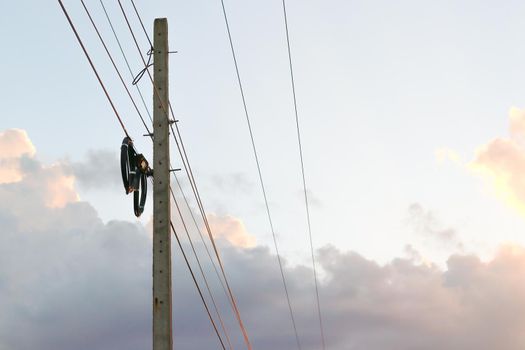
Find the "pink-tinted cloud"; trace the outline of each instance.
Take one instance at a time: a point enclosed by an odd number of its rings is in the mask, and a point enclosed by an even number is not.
[[[21,173],[18,159],[0,159],[0,184],[4,183],[8,183],[20,181],[22,178],[22,171]]]
[[[0,132],[0,159],[13,158],[18,158],[24,155],[34,156],[35,152],[35,147],[34,147],[25,130],[19,129],[10,129]]]
[[[51,208],[63,208],[66,204],[75,202],[79,200],[79,197],[74,187],[75,181],[75,177],[67,172],[61,164],[56,164],[51,166],[43,168],[42,171],[44,179],[41,179],[37,182],[43,182],[44,184],[43,190],[46,191],[45,204]],[[34,185],[38,185],[38,183]]]
[[[256,243],[256,240],[254,236],[247,232],[245,225],[241,220],[229,215],[219,216],[213,213],[207,215],[213,233],[216,238],[223,238],[235,246],[245,248],[254,247]]]
[[[21,157],[33,157],[35,153],[35,149],[26,132],[20,129],[9,129],[4,131],[0,132],[0,183],[7,183],[19,181],[22,179],[23,174],[20,168],[20,161]]]
[[[490,141],[485,145],[479,148],[474,160],[471,164],[471,169],[480,174],[490,183],[496,194],[510,205],[525,213],[525,142],[525,113],[513,107],[510,112],[510,119],[509,136],[496,138]]]
[[[4,201],[17,195],[17,192],[22,188],[33,188],[38,190],[34,192],[39,196],[31,198],[31,201],[40,200],[47,208],[55,208],[64,207],[66,204],[78,201],[78,195],[74,188],[75,178],[74,176],[65,164],[42,165],[35,157],[36,149],[25,131],[20,129],[10,129],[0,132],[0,184],[10,184],[13,186],[5,186],[0,190],[3,194]],[[5,204],[10,204],[9,199]]]

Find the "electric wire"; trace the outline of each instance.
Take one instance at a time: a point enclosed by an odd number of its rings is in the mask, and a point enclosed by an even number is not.
[[[182,163],[188,163],[188,168],[186,168],[187,173],[191,175],[190,183],[191,183],[198,201],[198,205],[204,220],[211,240],[227,285],[230,296],[235,307],[237,316],[241,325],[249,349],[252,349],[241,321],[239,313],[225,274],[219,254],[213,238],[209,224],[206,217],[200,196],[198,193],[192,172],[190,168],[188,173],[189,163],[186,152],[183,145],[182,145],[185,161]],[[70,17],[61,0],[58,1],[76,37],[98,80],[126,136],[130,137],[116,108],[95,67],[78,33]],[[241,93],[248,123],[253,146],[258,167],[258,170],[264,195],[268,213],[269,214],[269,210],[260,168],[257,155],[252,131],[248,116],[245,100],[237,64],[227,18],[223,1],[221,0],[226,23],[228,30],[228,34],[236,68],[239,85],[241,89]],[[172,222],[170,222],[174,233],[183,254],[185,260],[206,310],[220,341],[224,350],[224,344],[209,310],[195,277],[178,236],[176,233]],[[127,92],[133,103],[148,133],[150,133],[148,128],[139,111],[116,65],[95,24],[93,21],[91,16],[83,1],[81,0],[82,4],[92,23],[105,49],[113,64],[113,65],[125,87]],[[273,225],[271,222],[271,218],[269,215],[270,222],[275,243],[280,267],[289,306],[298,344],[298,347],[300,347],[290,302],[286,285],[284,281],[284,276],[273,229]],[[148,66],[141,54],[141,57],[144,62],[146,70],[152,81],[151,75],[147,69]],[[119,0],[119,4],[124,15],[126,18],[126,14]],[[128,20],[126,19],[126,21],[131,32],[133,32]],[[140,53],[140,48],[135,38],[134,39]],[[180,132],[177,126],[177,132],[180,139]],[[139,15],[134,3],[133,6],[138,15]],[[171,104],[168,105],[173,115]],[[112,25],[111,26],[115,36],[116,34]],[[118,46],[122,49],[120,42]],[[141,22],[144,31],[146,30]],[[165,111],[168,116],[169,112]],[[107,17],[107,12],[105,10],[106,15]],[[102,0],[101,3],[103,7]],[[108,19],[110,21],[109,16]],[[175,135],[174,138],[176,140]]]
[[[102,0],[100,0],[100,3],[102,7],[115,39],[119,47],[121,53],[125,62],[132,79],[134,79],[134,75],[126,55],[112,22],[110,17],[108,13]],[[136,89],[140,97],[142,103],[146,111],[151,122],[153,121],[152,118],[151,114],[144,99],[143,95],[138,85],[135,84]]]
[[[207,254],[211,262],[214,269],[215,273],[230,304],[233,310],[233,305],[231,304],[231,300],[228,296],[228,293],[216,265],[214,260],[211,255],[211,253],[204,239],[203,234],[198,224],[192,209],[190,206],[189,202],[184,191],[178,178],[174,171],[173,175],[183,199],[189,212],[195,227],[204,246]]]
[[[83,7],[93,27],[96,32],[98,37],[104,48],[121,82],[124,87],[144,126],[149,134],[151,133],[144,119],[140,110],[135,102],[133,97],[130,92],[116,64],[102,36],[101,35],[99,30],[92,17],[90,12],[86,6],[84,0],[80,0]]]
[[[210,240],[221,270],[231,301],[231,305],[233,306],[235,314],[241,329],[247,347],[251,350],[252,348],[248,335],[241,317],[239,309],[228,281],[220,255],[207,218],[205,212],[200,195],[198,191],[189,160],[186,153],[178,127],[176,124],[177,133],[181,142],[181,146],[175,136],[174,137],[180,153],[182,145],[182,150],[181,157],[184,153],[183,162],[186,172],[189,176],[191,185],[197,201],[199,209],[207,230],[208,234]],[[171,126],[172,133],[174,133],[173,127]]]
[[[134,40],[140,54],[140,50],[139,46],[132,29],[130,25],[125,12],[119,0],[119,4],[123,14],[125,18]],[[199,235],[204,245],[209,256],[215,271],[218,275],[217,268],[214,263],[213,258],[212,260],[207,246],[204,240],[200,231],[198,229]],[[146,31],[136,7],[134,3],[133,2],[133,6],[141,24],[143,30],[147,37],[150,44],[151,45],[153,44],[152,43]],[[224,326],[224,323],[222,322],[222,318],[219,313],[217,309],[216,308],[217,314],[219,318],[223,327],[223,330],[225,333],[231,348],[231,344],[229,340],[229,336],[227,331]],[[141,54],[141,57],[145,66],[143,72],[147,72],[153,84],[153,80],[150,73],[147,69],[147,68],[151,65],[144,61]],[[182,193],[182,188],[175,175],[174,175],[181,191]],[[184,194],[184,199],[189,209],[189,205],[185,196]],[[210,290],[208,289],[210,293],[210,298],[214,301],[213,295],[212,295]],[[224,286],[219,276],[218,276],[220,282],[224,290]],[[195,219],[191,210],[190,208],[190,212],[195,223]],[[198,261],[199,260],[197,255],[195,251],[194,250],[196,260]],[[193,248],[193,242],[192,244],[191,239],[188,235],[188,237]],[[203,278],[206,279],[206,278],[204,274],[201,267],[201,270],[203,274]],[[180,210],[177,203],[177,208],[180,214]],[[171,105],[170,103],[170,108],[173,116],[173,110],[171,109]],[[164,105],[163,108],[168,115]],[[155,92],[158,94],[156,87],[155,88]],[[207,281],[204,282],[206,283],[208,287],[208,285]],[[171,196],[174,196],[173,192]],[[215,305],[216,307],[216,303],[213,301]],[[199,263],[199,268],[200,266],[200,261]],[[187,234],[189,233],[186,230]],[[173,129],[172,127],[172,131],[173,133]],[[186,226],[185,223],[184,226]],[[175,196],[174,199],[175,201]],[[182,220],[182,215],[181,218]]]
[[[66,9],[61,0],[58,0],[59,3],[75,36],[83,51],[93,71],[111,106],[117,119],[121,126],[126,136],[130,137],[125,126],[106,88],[101,78],[96,69],[94,64],[89,55],[70,17]]]
[[[181,219],[196,260],[198,264],[201,273],[206,285],[207,290],[211,299],[216,313],[221,325],[222,329],[226,336],[228,344],[230,349],[232,349],[230,338],[223,321],[210,288],[203,270],[199,259],[188,231],[186,225],[172,189],[170,189],[173,199],[175,203]],[[83,0],[81,0],[84,7],[103,44],[116,70],[118,71],[114,62],[109,53],[105,44],[84,3]],[[111,21],[105,10],[102,0],[100,1],[115,36],[118,42],[119,42],[118,38],[111,23]],[[144,122],[144,125],[149,135],[152,134]],[[122,53],[125,58],[125,54],[120,44],[119,45]],[[147,111],[151,118],[151,114],[149,113],[149,109],[145,106]],[[139,110],[137,110],[142,121],[143,120]],[[140,90],[137,86],[137,89],[140,94]],[[125,61],[128,62],[126,57],[125,59]],[[130,73],[133,74],[131,70],[130,68]]]
[[[252,147],[254,153],[259,179],[264,200],[268,219],[271,231],[280,271],[289,311],[292,324],[298,349],[301,349],[301,346],[297,330],[297,328],[293,310],[291,303],[283,267],[271,216],[260,164],[248,110],[243,87],[241,79],[237,60],[230,28],[224,0],[221,0],[222,9],[227,31],[229,42],[234,63],[237,80],[240,92],[251,141]]]
[[[114,67],[137,111],[147,131],[151,135],[149,129],[143,119],[139,109],[136,105],[133,98],[128,89],[104,41],[90,13],[83,0],[80,0],[90,20]],[[174,228],[173,224],[171,223],[173,231],[192,277],[210,320],[217,335],[223,349],[225,349],[225,346],[211,314],[208,306],[203,296],[194,274]],[[73,23],[61,1],[59,0],[59,2],[70,25],[74,32],[100,83],[106,93],[106,95],[112,106],[114,106],[92,62],[88,53],[83,44]],[[228,340],[229,348],[232,349],[231,343],[229,337],[219,313],[214,299],[208,284],[201,265],[197,255],[195,255],[201,272],[205,281],[207,288],[224,331]],[[126,129],[115,108],[113,108],[126,135],[129,137]],[[186,231],[187,234],[194,253],[196,254],[194,247],[188,232]]]
[[[201,263],[190,235],[180,208],[172,187],[170,185],[170,190],[171,196],[174,202],[182,224],[192,250],[200,271],[202,277],[211,300],[222,329],[225,334],[226,338],[228,344],[230,349],[233,349],[230,339],[229,334],[221,317],[216,303],[212,293]]]
[[[201,290],[194,273],[190,265],[185,252],[184,251],[182,244],[176,232],[172,221],[170,219],[170,224],[173,232],[178,244],[181,251],[184,259],[189,270],[200,297],[202,301],[208,315],[212,323],[214,329],[219,339],[222,349],[225,350],[225,346],[223,341],[220,335],[216,325],[212,317]]]
[[[181,155],[186,172],[188,174],[194,195],[196,196],[199,208],[207,229],[209,237],[211,241],[223,276],[225,281],[230,298],[234,307],[234,312],[242,332],[246,344],[249,350],[253,349],[250,341],[239,311],[225,272],[224,267],[217,248],[208,222],[204,210],[200,197],[196,188],[194,178],[192,175],[191,169],[188,171],[189,165],[186,152],[183,152],[174,134],[173,126],[170,125],[174,139],[175,139],[179,152]],[[120,0],[118,1],[121,10],[127,24],[145,67],[148,66],[141,53],[140,47],[125,11]],[[159,98],[162,107],[168,118],[169,118],[169,112],[173,115],[173,111],[169,103],[169,111],[166,108],[161,98]],[[149,70],[146,70],[154,88],[154,91],[158,98],[159,94]],[[145,32],[145,33],[147,37],[147,32]]]
[[[146,29],[141,17],[137,8],[135,4],[134,0],[130,0],[131,2],[138,19],[141,25],[143,31],[151,47],[153,47],[153,44]]]
[[[152,49],[151,49],[147,52],[148,58],[148,60],[146,66],[138,73],[136,77],[134,77],[132,83],[133,85],[137,85],[138,83],[142,78],[148,69],[153,66],[153,63],[150,63],[153,53]]]
[[[320,302],[318,282],[315,257],[313,245],[311,221],[308,196],[307,189],[303,154],[299,118],[297,103],[293,64],[292,60],[290,40],[287,13],[285,0],[282,0],[282,4],[284,17],[287,49],[292,92],[296,126],[298,144],[300,160],[302,180],[308,231],[309,240],[314,279],[316,298],[318,319],[320,331],[322,349],[325,350],[325,340],[323,323]]]

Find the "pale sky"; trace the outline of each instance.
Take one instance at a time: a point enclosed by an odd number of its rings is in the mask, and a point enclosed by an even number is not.
[[[451,254],[472,254],[490,262],[502,245],[525,246],[525,202],[523,130],[519,129],[525,107],[525,51],[523,47],[525,3],[518,1],[399,1],[289,0],[287,4],[307,181],[312,201],[311,212],[315,249],[330,245],[342,252],[352,251],[381,265],[417,252],[422,260],[444,269]],[[130,197],[126,197],[119,181],[117,154],[124,136],[57,2],[27,1],[4,1],[0,6],[0,44],[4,49],[0,61],[2,67],[0,134],[9,129],[23,129],[36,151],[34,158],[44,166],[69,163],[75,181],[65,200],[88,202],[105,224],[115,220],[135,222]],[[228,217],[240,223],[259,248],[273,247],[219,1],[153,1],[136,1],[149,31],[156,16],[169,18],[170,49],[179,52],[170,56],[170,95],[207,211],[219,218]],[[273,219],[284,258],[293,265],[310,263],[281,1],[250,1],[226,0],[226,4]],[[136,114],[78,2],[65,1],[69,11],[138,148],[151,159],[150,143]],[[115,0],[104,1],[134,69],[138,73],[142,65]],[[87,2],[125,78],[131,81],[98,1]],[[146,76],[139,84],[150,105],[152,90]],[[149,47],[136,20],[132,19],[145,54]],[[89,159],[104,159],[100,171],[90,168]],[[146,227],[152,213],[149,205],[139,222]],[[173,144],[171,161],[175,167],[182,167]],[[129,0],[123,3],[132,13]],[[492,144],[497,138],[504,145]]]

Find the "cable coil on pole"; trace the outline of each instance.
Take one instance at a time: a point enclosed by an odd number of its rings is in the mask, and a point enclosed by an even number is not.
[[[142,154],[138,154],[134,147],[133,142],[130,137],[125,137],[122,142],[121,149],[121,156],[120,158],[122,179],[126,194],[133,192],[134,213],[138,218],[143,212],[147,195],[147,177],[153,176],[153,170],[149,167],[149,163]]]

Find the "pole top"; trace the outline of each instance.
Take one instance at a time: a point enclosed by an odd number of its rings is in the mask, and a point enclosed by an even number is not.
[[[156,18],[154,21],[156,25],[158,22],[165,22],[167,25],[167,18]]]

